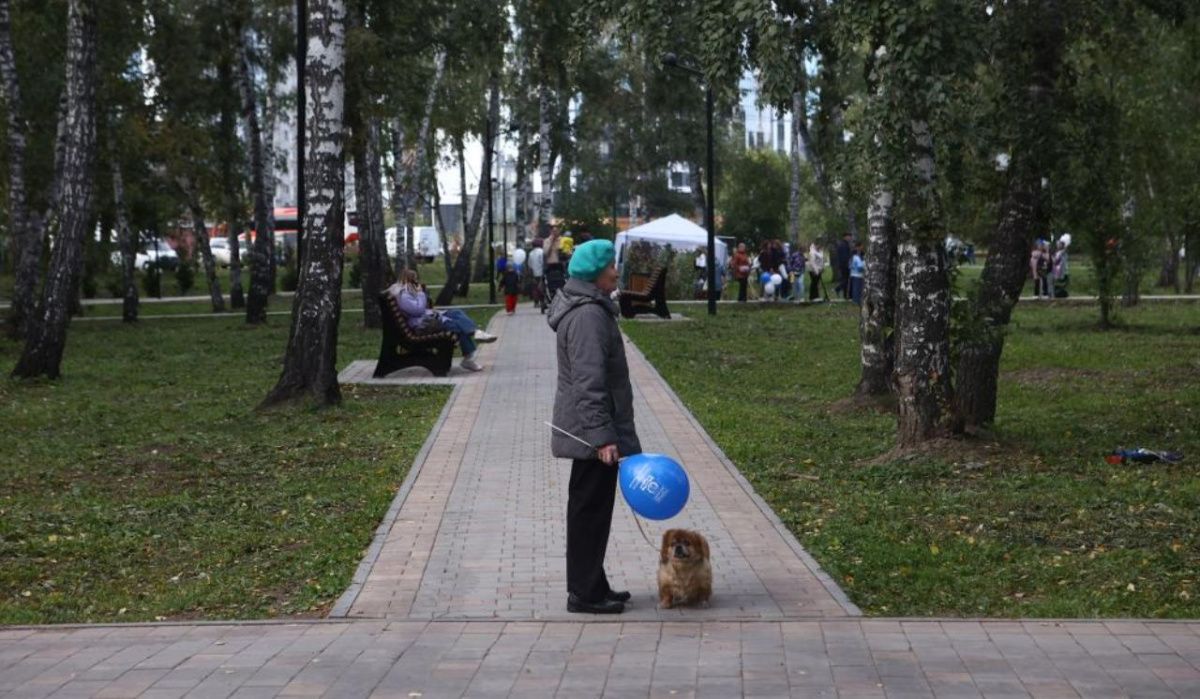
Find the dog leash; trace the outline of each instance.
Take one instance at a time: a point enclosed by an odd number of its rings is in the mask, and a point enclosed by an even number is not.
[[[643,527],[638,514],[630,506],[630,511],[637,527],[642,537],[649,547],[657,553],[659,550],[659,546],[655,545],[646,533]],[[599,451],[596,447],[579,437],[545,420],[544,424],[554,430],[586,446],[594,451]]]

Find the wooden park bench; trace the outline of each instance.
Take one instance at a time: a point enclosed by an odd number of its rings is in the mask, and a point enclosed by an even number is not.
[[[639,274],[630,274],[629,289],[622,291],[619,297],[620,308],[622,316],[626,318],[632,318],[641,313],[652,313],[664,319],[670,319],[671,315],[666,304],[666,294],[667,266],[657,266],[650,276]]]
[[[380,354],[373,377],[380,378],[398,370],[414,366],[424,367],[438,377],[446,377],[451,367],[456,338],[454,333],[441,329],[430,332],[421,332],[410,328],[399,308],[396,299],[390,292],[385,291],[377,297],[381,307],[382,339]]]

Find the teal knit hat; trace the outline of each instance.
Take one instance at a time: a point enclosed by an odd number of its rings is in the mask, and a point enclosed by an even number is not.
[[[603,239],[596,239],[575,247],[571,256],[568,268],[568,272],[571,277],[593,282],[602,271],[612,263],[615,257],[615,248],[611,241]]]

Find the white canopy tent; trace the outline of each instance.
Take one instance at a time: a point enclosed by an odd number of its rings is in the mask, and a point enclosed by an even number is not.
[[[614,243],[618,268],[622,265],[624,260],[623,253],[627,245],[637,241],[645,241],[662,245],[671,245],[675,251],[707,250],[707,233],[706,229],[677,214],[672,214],[654,220],[642,225],[617,233]],[[723,261],[728,260],[728,248],[726,242],[717,237],[715,241],[717,259]]]

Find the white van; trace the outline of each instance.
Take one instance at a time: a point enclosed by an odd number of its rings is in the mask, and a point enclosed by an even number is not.
[[[414,237],[413,250],[415,255],[427,262],[432,262],[440,254],[441,244],[439,235],[435,227],[429,226],[416,226],[414,230]],[[388,256],[394,258],[399,254],[397,243],[398,239],[395,227],[390,227],[385,230],[385,239]]]

